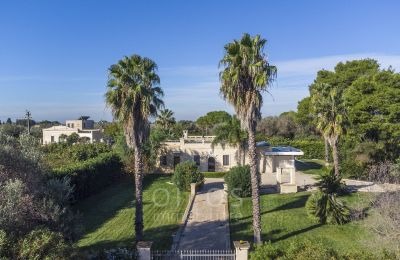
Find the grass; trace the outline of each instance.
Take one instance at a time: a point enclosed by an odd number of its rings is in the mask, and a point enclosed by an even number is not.
[[[325,161],[317,159],[305,159],[301,160],[296,160],[295,164],[296,168],[296,170],[300,171],[306,174],[310,174],[319,175],[325,170]]]
[[[135,239],[134,224],[134,188],[132,178],[126,178],[111,186],[100,193],[92,196],[78,204],[76,208],[82,215],[83,234],[76,245],[82,249],[90,249],[124,247],[132,247]],[[153,248],[158,249],[169,249],[172,242],[172,234],[176,232],[178,228],[188,201],[188,193],[177,190],[175,186],[170,183],[172,177],[163,175],[147,175],[144,180],[144,191],[143,195],[144,207],[144,239],[150,241],[154,241]]]
[[[319,241],[334,248],[343,252],[349,252],[353,250],[366,250],[363,242],[367,241],[372,235],[366,230],[361,221],[357,221],[342,225],[321,225],[312,221],[308,217],[304,207],[307,200],[311,193],[307,192],[302,192],[294,194],[270,194],[261,196],[262,228],[263,241],[270,241],[274,244],[283,249],[296,240],[304,240]],[[251,198],[246,198],[241,200],[236,198],[230,197],[230,217],[231,239],[253,241],[252,217]],[[369,194],[356,193],[341,198],[346,201],[350,207],[362,208],[367,206]]]
[[[203,172],[205,178],[224,178],[224,177],[226,173],[227,172]]]

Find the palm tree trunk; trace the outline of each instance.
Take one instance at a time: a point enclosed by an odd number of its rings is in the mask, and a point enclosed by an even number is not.
[[[238,165],[242,165],[242,147],[239,143],[238,150],[238,157],[237,159]]]
[[[253,217],[254,241],[255,244],[262,244],[261,235],[261,227],[260,208],[259,185],[259,179],[257,169],[257,156],[256,152],[255,133],[255,129],[249,129],[248,133],[249,135],[248,143],[249,145],[250,171],[251,177],[252,195]]]
[[[243,161],[242,160],[242,165],[245,165],[246,163],[246,145],[243,145],[242,151],[243,151],[242,157]]]
[[[325,163],[326,165],[329,164],[329,143],[327,138],[325,137],[324,136],[325,150]]]
[[[334,169],[335,175],[338,176],[340,175],[339,164],[338,144],[337,138],[334,139],[332,143],[332,149],[333,157]]]
[[[141,241],[143,238],[143,202],[142,197],[143,189],[142,191],[143,173],[143,169],[142,152],[140,148],[136,148],[134,151],[135,169],[135,227],[136,241]]]

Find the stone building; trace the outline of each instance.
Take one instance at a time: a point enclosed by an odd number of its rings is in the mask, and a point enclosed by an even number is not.
[[[195,162],[199,167],[200,171],[207,172],[222,172],[227,171],[232,167],[242,164],[248,163],[249,159],[245,148],[245,151],[240,152],[237,146],[223,145],[211,145],[215,136],[189,136],[188,131],[184,131],[183,136],[178,140],[170,140],[163,143],[163,147],[158,164],[159,171],[164,172],[172,172],[177,164],[184,161],[191,160]],[[283,172],[295,172],[295,156],[299,156],[304,155],[302,151],[293,147],[283,146],[273,147],[264,141],[257,143],[258,168],[261,173],[273,173],[278,171]]]
[[[86,138],[91,143],[97,142],[101,142],[103,137],[102,131],[98,129],[94,129],[94,121],[89,119],[87,116],[83,116],[76,120],[66,120],[66,124],[58,126],[53,126],[49,128],[43,129],[43,138],[42,140],[43,144],[57,143],[61,141],[63,136],[68,136],[74,133],[78,134],[80,138]]]

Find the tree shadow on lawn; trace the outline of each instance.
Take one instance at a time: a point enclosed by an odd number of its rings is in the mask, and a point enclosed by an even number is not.
[[[155,228],[147,229],[144,230],[144,241],[152,241],[153,243],[152,249],[159,250],[167,250],[171,248],[172,242],[172,235],[176,232],[180,225],[166,225]],[[97,242],[87,246],[83,246],[79,248],[82,252],[90,252],[97,251],[101,249],[126,248],[134,249],[135,245],[135,236],[131,236],[133,237],[123,239],[115,240],[108,240],[106,239],[97,241]]]
[[[285,210],[295,209],[297,208],[301,208],[305,207],[306,202],[310,194],[305,194],[307,195],[301,195],[297,197],[296,198],[296,199],[279,206],[269,210],[261,212],[261,216],[270,213]],[[235,221],[242,221],[248,219],[252,219],[252,215],[250,215],[245,217],[239,218],[235,218]],[[268,199],[268,194],[267,197]]]
[[[302,161],[296,160],[295,163],[296,170],[302,171],[313,170],[319,170],[323,168],[324,166],[316,162],[310,161]]]
[[[83,239],[86,235],[96,231],[99,228],[106,222],[115,217],[122,210],[130,208],[134,208],[134,198],[135,194],[134,189],[134,183],[133,176],[129,175],[119,180],[118,182],[107,187],[102,191],[76,204],[74,208],[80,218],[80,229],[81,231],[78,237],[77,241]],[[167,179],[168,176],[157,174],[150,174],[145,176],[143,183],[143,192],[153,183],[161,178]],[[143,202],[143,206],[149,203]]]
[[[231,235],[236,232],[242,233],[241,237],[237,237],[237,239],[250,241],[254,241],[253,240],[252,232],[243,233],[240,231],[252,230],[253,228],[251,221],[252,215],[240,218],[234,218],[234,220],[230,222],[231,231]],[[285,230],[279,229],[274,229],[262,234],[263,240],[266,241],[276,242],[282,240],[310,231],[322,225],[320,223],[315,225],[311,225],[307,227],[285,234],[280,237],[274,238],[276,236],[282,233]],[[304,208],[307,200],[310,194],[305,194],[297,197],[291,201],[269,210],[262,212],[261,215],[265,215],[269,213],[299,208]],[[290,212],[287,213],[290,214]]]

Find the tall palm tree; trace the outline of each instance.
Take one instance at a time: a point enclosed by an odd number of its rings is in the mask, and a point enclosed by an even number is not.
[[[142,192],[143,170],[143,146],[149,135],[149,117],[156,116],[157,112],[163,105],[162,97],[163,93],[162,89],[159,87],[160,79],[157,73],[157,66],[155,62],[150,59],[142,57],[138,55],[133,55],[129,57],[125,57],[109,68],[109,77],[107,89],[105,96],[107,105],[111,107],[114,118],[120,122],[123,126],[127,145],[134,151],[135,189],[135,227],[136,241],[143,240],[143,209]]]
[[[311,89],[312,106],[316,117],[317,128],[322,134],[332,148],[333,161],[334,167],[334,172],[336,176],[340,176],[340,167],[338,145],[340,136],[344,133],[346,125],[346,110],[341,97],[340,91],[336,88],[328,84],[320,84]]]
[[[166,109],[162,109],[164,110],[161,110],[155,122],[157,126],[162,127],[160,128],[167,129],[170,133],[171,129],[176,122],[176,121],[173,115],[174,115],[174,112],[172,110]]]
[[[238,147],[238,160],[239,164],[245,164],[245,144],[247,140],[247,133],[241,129],[240,121],[234,114],[230,120],[216,126],[215,131],[214,129],[215,137],[212,142],[212,146],[219,144],[228,144],[232,146]]]
[[[277,71],[276,67],[269,64],[263,50],[266,40],[257,35],[253,37],[246,33],[240,40],[235,40],[229,43],[224,46],[225,51],[224,56],[220,62],[223,69],[220,73],[220,78],[221,84],[220,91],[224,99],[228,101],[234,108],[237,115],[240,120],[242,128],[248,132],[248,148],[249,152],[252,192],[253,214],[254,242],[258,244],[261,243],[261,228],[260,209],[259,186],[259,175],[257,171],[257,160],[255,134],[257,123],[261,118],[262,92],[266,91],[275,79]]]

